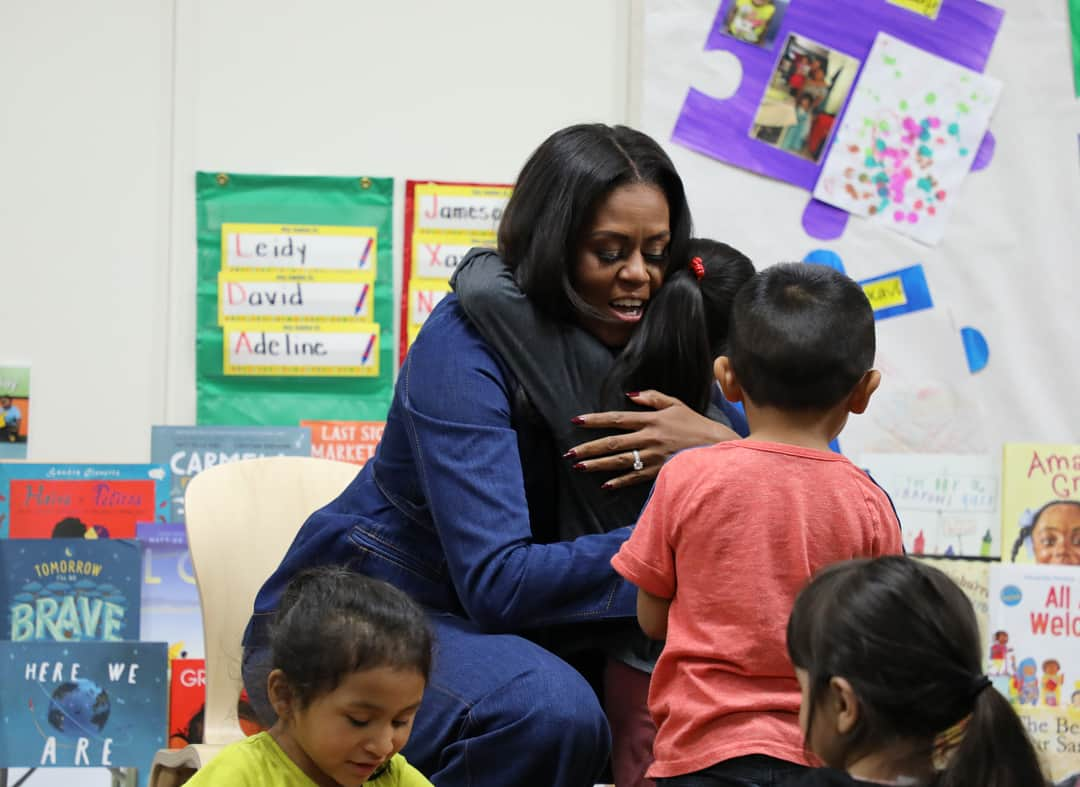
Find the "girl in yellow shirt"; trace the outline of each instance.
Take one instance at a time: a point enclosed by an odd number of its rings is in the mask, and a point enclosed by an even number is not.
[[[431,670],[431,636],[422,610],[403,593],[389,585],[342,568],[325,567],[302,572],[293,579],[283,597],[271,634],[272,667],[268,680],[268,693],[278,719],[271,729],[225,748],[187,783],[191,787],[360,787],[431,787],[430,782],[398,753],[407,741]]]

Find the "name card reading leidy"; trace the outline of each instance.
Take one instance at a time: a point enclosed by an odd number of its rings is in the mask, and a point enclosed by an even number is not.
[[[271,324],[253,322],[249,323],[227,323],[224,327],[224,374],[242,376],[326,376],[373,377],[379,375],[379,346],[380,326],[376,323],[311,322],[307,323]]]
[[[255,269],[282,268],[312,270],[339,270],[362,271],[374,275],[377,267],[377,228],[321,225],[288,225],[223,223],[221,232],[222,269]]]
[[[254,321],[296,319],[316,320],[321,319],[353,319],[366,322],[372,321],[374,294],[370,275],[339,271],[323,273],[252,272],[236,270],[224,270],[219,273],[218,321],[220,326],[231,321]]]
[[[414,193],[415,210],[413,227],[416,232],[423,230],[453,230],[474,233],[494,233],[501,219],[512,190],[509,186],[477,186],[428,183],[417,183]]]

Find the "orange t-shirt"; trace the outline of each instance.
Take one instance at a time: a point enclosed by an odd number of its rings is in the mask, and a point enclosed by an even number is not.
[[[649,710],[658,728],[648,777],[669,777],[696,772],[727,759],[756,753],[807,765],[798,719],[800,692],[786,650],[786,624],[796,595],[817,570],[839,560],[903,552],[899,523],[886,493],[847,459],[835,453],[749,439],[684,451],[671,459],[660,472],[651,497],[633,533],[611,561],[616,571],[646,592],[671,600],[666,644],[653,673],[649,694]]]

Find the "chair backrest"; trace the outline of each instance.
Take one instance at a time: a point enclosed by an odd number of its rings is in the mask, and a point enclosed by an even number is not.
[[[185,504],[189,544],[202,607],[206,657],[206,697],[204,742],[222,745],[244,737],[237,720],[237,702],[242,686],[241,670],[242,638],[258,589],[278,565],[306,517],[338,495],[355,476],[359,469],[355,464],[305,457],[265,457],[215,466],[195,476],[186,487]]]

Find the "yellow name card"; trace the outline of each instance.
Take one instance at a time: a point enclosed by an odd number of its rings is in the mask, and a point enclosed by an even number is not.
[[[221,233],[221,268],[226,269],[273,269],[340,270],[363,271],[375,276],[377,265],[378,233],[376,227],[359,227],[320,225],[292,225],[223,223]]]
[[[379,375],[379,352],[380,326],[376,323],[348,323],[324,321],[275,323],[227,323],[223,328],[223,374],[234,376],[304,376],[373,377]]]
[[[862,286],[874,311],[878,311],[888,308],[907,304],[907,298],[901,277],[889,277],[891,278],[881,279]]]

